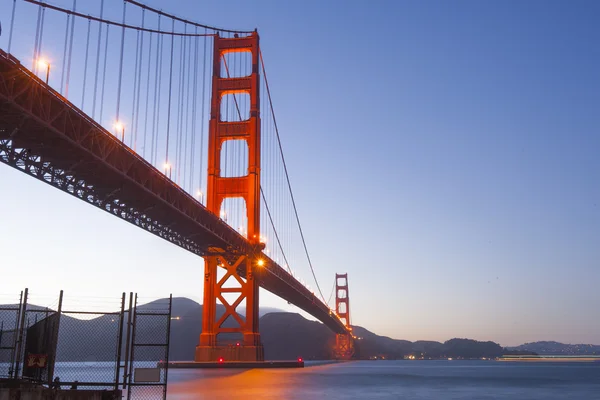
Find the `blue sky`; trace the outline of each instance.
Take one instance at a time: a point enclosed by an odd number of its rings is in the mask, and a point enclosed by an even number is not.
[[[540,339],[600,344],[599,293],[600,269],[600,33],[600,4],[590,1],[479,2],[475,1],[229,2],[172,1],[167,4],[148,0],[148,4],[197,21],[223,27],[258,29],[286,157],[307,241],[321,286],[327,297],[335,272],[349,272],[352,322],[393,338],[441,340],[457,337],[493,340],[507,346]],[[3,254],[0,293],[12,293],[27,285],[35,294],[50,294],[62,288],[67,292],[111,297],[132,289],[150,297],[171,293],[201,301],[203,260],[1,164],[0,209],[4,210],[0,231]],[[0,5],[3,30],[0,47],[6,49],[10,1]],[[263,305],[295,310],[277,297],[265,293],[260,301]],[[52,2],[68,6],[70,0]],[[62,27],[53,33],[62,38]]]

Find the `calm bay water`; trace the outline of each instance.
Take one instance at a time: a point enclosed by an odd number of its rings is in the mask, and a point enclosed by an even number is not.
[[[205,370],[169,370],[168,398],[173,400],[204,399],[323,399],[331,400],[342,399],[457,399],[564,400],[600,400],[600,363],[517,363],[482,361],[359,361],[355,362],[309,366],[303,369]]]

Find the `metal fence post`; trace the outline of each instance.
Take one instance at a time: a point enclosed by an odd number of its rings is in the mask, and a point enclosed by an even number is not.
[[[54,351],[52,356],[52,360],[48,360],[48,364],[50,369],[48,371],[48,385],[52,385],[54,378],[54,371],[55,367],[56,355],[58,348],[58,337],[60,330],[60,324],[62,309],[63,297],[64,291],[60,290],[58,306],[57,310],[58,320],[56,328],[56,339]]]
[[[118,343],[116,361],[115,384],[115,390],[117,390],[119,386],[120,380],[121,353],[122,351],[123,327],[126,296],[126,292],[123,292],[122,295],[121,309],[120,316],[118,336]]]
[[[127,380],[128,372],[129,354],[130,340],[131,330],[132,308],[133,296],[133,292],[130,292],[129,305],[126,341],[125,360],[123,368],[124,368],[123,377],[123,389],[127,389]]]
[[[166,347],[166,353],[164,369],[165,369],[165,379],[164,386],[163,399],[166,400],[167,396],[168,384],[168,378],[169,360],[170,338],[171,321],[172,305],[172,292],[169,298],[169,307],[167,319],[167,324]]]
[[[25,319],[27,307],[28,289],[29,288],[25,288],[23,302],[21,306],[20,315],[20,322],[18,326],[18,332],[17,353],[15,361],[14,374],[14,378],[19,378],[19,372],[20,364],[22,360],[21,358],[22,354],[21,353],[22,349],[23,333],[25,323]]]
[[[132,331],[131,340],[130,353],[129,364],[128,381],[130,387],[131,385],[133,371],[134,357],[134,347],[135,343],[136,331],[137,306],[138,296],[136,292],[135,296],[135,300],[133,310],[133,316]]]
[[[15,333],[13,339],[11,354],[10,358],[9,377],[13,379],[13,375],[15,372],[15,364],[16,350],[18,338],[18,330],[20,317],[20,313],[23,301],[24,296],[24,292],[21,291],[19,299],[19,304],[16,315],[15,322]],[[16,374],[14,377],[16,378]]]

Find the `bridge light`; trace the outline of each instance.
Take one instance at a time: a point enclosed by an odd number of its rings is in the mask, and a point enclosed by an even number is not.
[[[168,175],[170,180],[171,176],[171,172],[172,166],[167,162],[165,162],[164,165],[165,175],[169,174]]]
[[[224,360],[221,356],[218,360],[219,363],[223,363],[224,361]]]
[[[265,263],[263,259],[259,259],[257,262],[257,265],[260,267],[264,266]]]
[[[117,136],[120,132],[121,134],[121,141],[124,142],[124,133],[125,127],[124,125],[121,121],[117,120],[114,124],[113,126],[116,132],[116,134]]]
[[[303,361],[304,360],[300,357],[297,359],[299,363],[302,363]]]
[[[48,84],[50,68],[50,63],[44,59],[42,58],[41,58],[37,60],[37,63],[38,67],[46,70],[46,78],[45,83]]]
[[[49,63],[44,59],[40,58],[39,60],[38,58],[37,64],[40,68],[44,68],[45,69],[49,67]]]
[[[221,209],[220,214],[221,219],[225,219],[226,215],[226,213],[223,209],[222,211]]]

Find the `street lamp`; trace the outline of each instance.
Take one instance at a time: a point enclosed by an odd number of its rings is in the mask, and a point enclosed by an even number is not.
[[[168,175],[169,179],[171,179],[171,166],[167,161],[164,165],[165,173],[166,176],[168,172]]]
[[[116,121],[114,125],[114,128],[118,134],[119,131],[121,131],[121,139],[123,143],[124,141],[124,125],[122,122],[118,121]]]
[[[50,68],[50,63],[43,59],[39,59],[37,62],[39,68],[46,69],[46,81],[45,79],[46,84],[48,84]]]

